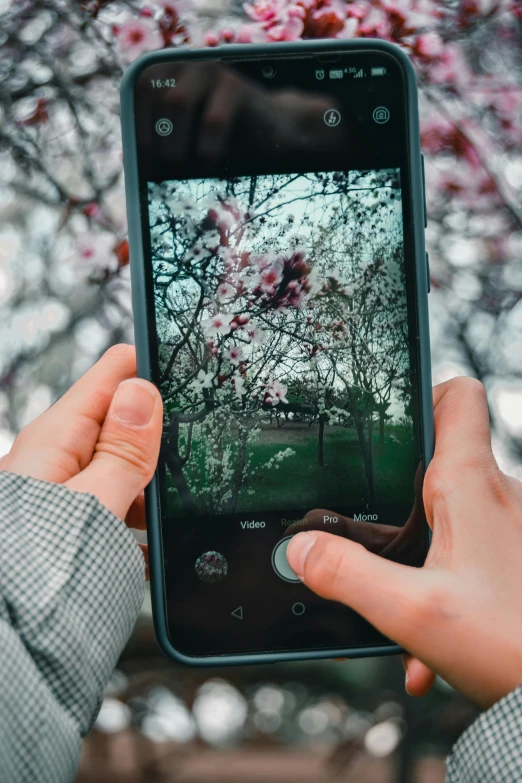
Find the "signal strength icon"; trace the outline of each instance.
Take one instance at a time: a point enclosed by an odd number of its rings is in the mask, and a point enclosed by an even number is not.
[[[355,73],[354,74],[353,78],[363,78],[364,76],[364,71],[362,68]]]

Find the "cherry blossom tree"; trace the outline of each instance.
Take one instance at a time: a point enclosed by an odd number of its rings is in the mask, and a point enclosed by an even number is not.
[[[317,466],[324,466],[325,426],[336,424],[340,415],[355,421],[371,499],[374,495],[372,426],[377,394],[385,389],[389,401],[395,381],[409,379],[400,189],[396,171],[352,172],[299,175],[275,175],[235,179],[170,182],[149,186],[155,301],[159,339],[159,355],[166,420],[163,456],[183,511],[234,511],[251,468],[250,461],[257,436],[276,411],[288,418],[286,409],[311,413],[318,430]],[[287,398],[291,386],[294,402]]]
[[[356,177],[352,191],[355,199],[351,209],[340,203],[318,240],[323,252],[322,272],[328,284],[321,294],[327,307],[331,308],[330,299],[340,288],[348,293],[349,309],[341,312],[334,297],[326,330],[331,336],[334,345],[327,355],[335,358],[338,379],[345,387],[348,410],[355,423],[369,487],[374,488],[373,461],[373,433],[374,413],[379,414],[380,448],[384,449],[384,420],[391,398],[400,388],[405,401],[411,396],[402,235],[400,190],[397,175],[387,171]],[[346,285],[342,285],[343,274],[336,271],[331,259],[340,260],[350,257],[352,280]],[[361,193],[370,194],[361,199]],[[350,365],[350,373],[345,372]]]

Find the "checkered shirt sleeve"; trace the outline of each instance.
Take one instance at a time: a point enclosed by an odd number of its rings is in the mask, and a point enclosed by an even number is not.
[[[93,496],[70,491],[66,487],[0,471],[0,780],[5,783],[65,783],[73,780],[80,757],[81,739],[90,729],[98,713],[104,690],[119,656],[130,635],[142,602],[144,587],[144,560],[131,532]]]
[[[503,698],[480,716],[475,721],[463,734],[454,746],[450,755],[447,759],[447,774],[445,783],[517,783],[522,780],[522,685]]]

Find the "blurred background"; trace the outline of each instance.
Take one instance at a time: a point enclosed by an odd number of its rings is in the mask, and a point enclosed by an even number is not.
[[[322,38],[378,37],[397,42],[412,58],[418,74],[429,222],[426,236],[431,268],[430,308],[434,383],[462,374],[480,377],[489,392],[496,458],[504,471],[522,478],[522,5],[514,0],[393,1],[263,0],[243,5],[234,0],[0,0],[0,455],[8,451],[17,432],[61,395],[113,342],[133,340],[119,117],[119,80],[126,65],[143,51],[174,46]],[[85,743],[77,782],[277,783],[339,781],[357,783],[440,783],[445,777],[444,759],[454,741],[477,714],[474,708],[440,679],[427,697],[418,701],[406,696],[400,656],[344,662],[327,661],[200,671],[183,669],[165,659],[155,644],[148,599],[107,691],[97,723]]]

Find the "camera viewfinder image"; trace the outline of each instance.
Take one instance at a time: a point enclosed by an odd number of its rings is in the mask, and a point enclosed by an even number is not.
[[[162,458],[166,467],[168,510],[170,516],[210,515],[318,507],[342,509],[349,503],[412,501],[415,460],[405,283],[400,171],[390,170],[271,175],[149,183],[149,211],[160,380],[165,412]]]

